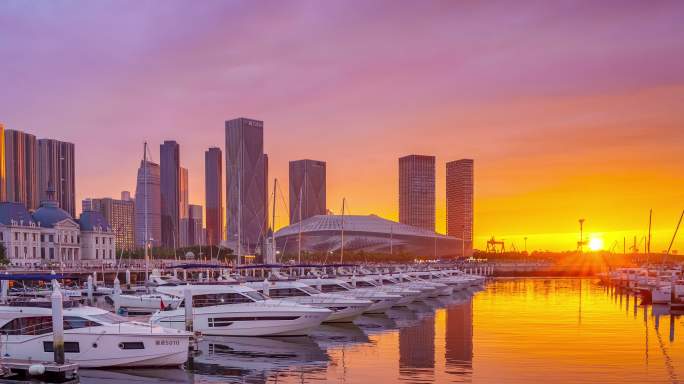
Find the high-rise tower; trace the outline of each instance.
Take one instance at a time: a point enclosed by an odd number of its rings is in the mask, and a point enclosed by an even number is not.
[[[161,245],[161,206],[160,183],[160,169],[159,165],[148,161],[142,161],[137,173],[137,182],[135,194],[135,243],[137,248],[143,248],[147,239],[153,247]]]
[[[34,135],[14,130],[9,129],[4,131],[5,147],[5,177],[6,175],[5,196],[6,200],[12,202],[19,202],[25,204],[29,210],[37,209],[39,205],[38,176],[37,159],[37,141]]]
[[[322,161],[303,159],[305,160],[289,161],[289,194],[290,224],[298,222],[300,217],[300,208],[301,210],[301,220],[317,215],[326,215],[326,163]]]
[[[446,205],[447,235],[463,239],[463,252],[465,256],[471,256],[473,251],[474,183],[474,161],[471,159],[462,159],[446,163]]]
[[[399,158],[399,221],[404,224],[410,225],[433,231],[435,230],[435,156],[413,155],[409,155]]]
[[[179,245],[180,231],[180,176],[180,152],[178,143],[172,140],[166,140],[160,147],[160,182],[161,204],[162,232],[161,237],[162,245],[169,248],[174,247]]]
[[[38,139],[38,190],[41,201],[48,200],[47,192],[49,188],[55,191],[54,199],[59,202],[60,207],[69,213],[72,217],[76,217],[75,212],[76,207],[75,188],[75,147],[73,143],[59,141],[52,139]]]
[[[224,236],[223,231],[223,217],[222,168],[222,154],[220,148],[213,147],[205,151],[205,191],[207,244],[212,245],[219,245]]]
[[[268,228],[268,212],[266,184],[266,157],[263,151],[263,121],[244,118],[238,118],[225,122],[226,142],[226,164],[227,240],[237,248],[241,243],[238,253],[256,253],[257,247],[261,246]]]

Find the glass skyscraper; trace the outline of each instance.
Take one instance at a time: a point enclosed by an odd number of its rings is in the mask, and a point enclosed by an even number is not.
[[[148,161],[146,166],[142,160],[137,175],[137,182],[135,194],[135,243],[137,248],[143,248],[146,240],[151,242],[152,247],[161,245],[161,207],[160,184],[160,169],[159,165]],[[147,236],[145,230],[146,216],[147,218]],[[147,199],[147,204],[144,203]]]
[[[304,160],[289,161],[289,196],[290,224],[298,222],[300,218],[300,207],[301,209],[301,220],[317,215],[326,215],[326,163],[322,161],[304,159]]]
[[[267,179],[267,159],[263,151],[263,121],[244,118],[238,118],[225,122],[226,144],[226,174],[227,240],[237,248],[238,240],[241,245],[240,252],[244,254],[254,254],[261,245],[268,230]]]
[[[472,256],[473,244],[474,170],[474,161],[471,159],[462,159],[446,163],[446,205],[447,235],[463,239],[464,242],[463,249],[465,256]]]
[[[178,142],[171,140],[166,140],[160,147],[160,180],[162,232],[161,236],[162,246],[170,248],[180,246],[179,240],[180,236],[180,203],[181,199],[180,178],[181,174],[180,167],[180,152]]]
[[[47,192],[49,188],[55,192],[54,198],[59,202],[60,207],[69,213],[72,217],[76,217],[75,212],[76,207],[75,186],[75,147],[73,143],[59,141],[52,139],[40,139],[38,142],[38,191],[41,201],[48,200],[48,196]]]
[[[399,222],[405,224],[433,231],[435,230],[435,156],[413,155],[409,155],[399,158]]]
[[[224,236],[223,231],[223,212],[222,159],[221,148],[212,147],[205,151],[205,193],[207,244],[212,245],[219,245]]]

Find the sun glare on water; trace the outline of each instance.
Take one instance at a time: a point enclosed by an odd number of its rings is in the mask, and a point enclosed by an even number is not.
[[[592,237],[589,241],[589,246],[590,250],[595,251],[597,251],[603,249],[604,244],[603,239],[596,237]]]

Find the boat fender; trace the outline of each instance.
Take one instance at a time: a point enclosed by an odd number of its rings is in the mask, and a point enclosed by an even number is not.
[[[29,366],[28,370],[28,374],[32,376],[36,376],[43,375],[45,372],[45,366],[42,364],[34,364]]]

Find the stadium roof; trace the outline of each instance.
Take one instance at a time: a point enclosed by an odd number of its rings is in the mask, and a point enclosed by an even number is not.
[[[386,234],[392,234],[396,236],[410,236],[448,238],[450,237],[443,235],[425,229],[403,224],[382,218],[376,215],[318,215],[303,220],[299,223],[296,223],[281,229],[275,233],[275,237],[289,236],[298,234],[300,230],[300,224],[302,233],[321,232],[332,232],[336,233],[341,232],[344,219],[344,229],[345,233],[350,232]]]

